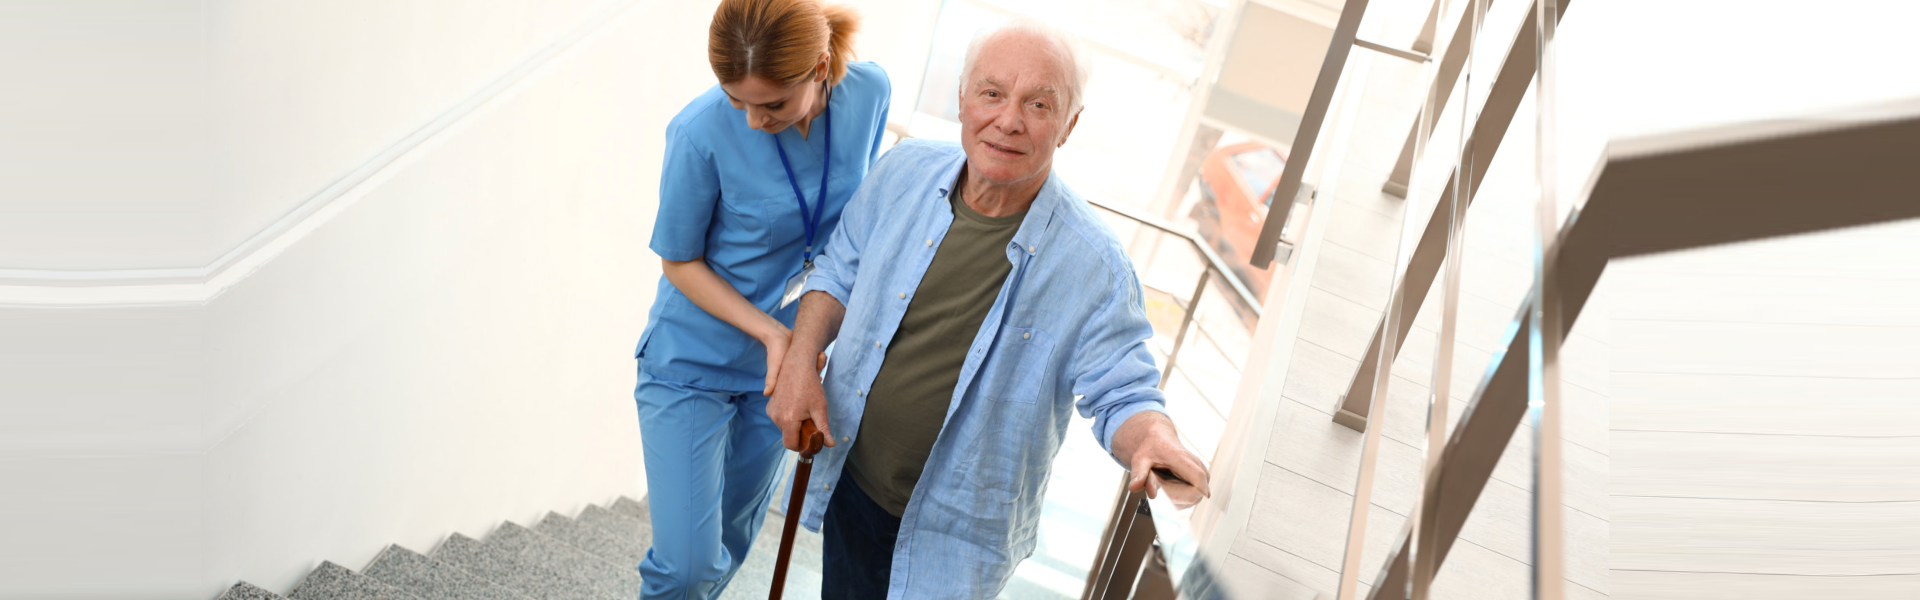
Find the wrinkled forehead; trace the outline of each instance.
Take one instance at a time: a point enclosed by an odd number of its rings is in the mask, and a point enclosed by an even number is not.
[[[1068,74],[1072,67],[1070,55],[1057,41],[1026,31],[1013,30],[998,32],[984,42],[969,77],[971,82],[995,85],[1017,91],[1044,92],[1059,96],[1068,88]]]

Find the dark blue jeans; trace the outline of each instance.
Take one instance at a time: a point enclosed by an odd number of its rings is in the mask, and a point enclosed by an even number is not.
[[[844,468],[823,517],[823,577],[821,600],[884,600],[887,596],[893,551],[901,521],[869,498],[854,482],[849,474],[851,468]]]

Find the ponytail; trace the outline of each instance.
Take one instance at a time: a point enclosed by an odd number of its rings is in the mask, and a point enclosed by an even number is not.
[[[820,53],[829,54],[827,82],[831,87],[842,79],[853,56],[852,39],[859,26],[859,17],[852,8],[840,5],[822,7],[816,0],[723,0],[714,15],[709,34],[709,61],[720,83],[732,84],[752,75],[782,85],[794,85],[814,76]]]
[[[860,26],[859,14],[851,7],[844,5],[829,5],[822,9],[829,28],[829,72],[828,83],[830,87],[837,84],[846,74],[848,62],[855,58],[853,47],[853,38]]]

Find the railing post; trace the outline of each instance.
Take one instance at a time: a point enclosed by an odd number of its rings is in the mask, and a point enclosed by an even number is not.
[[[1128,475],[1123,473],[1116,498],[1096,554],[1096,561],[1089,573],[1088,579],[1081,596],[1081,600],[1105,600],[1114,580],[1119,579],[1122,571],[1134,573],[1125,577],[1129,582],[1137,574],[1138,560],[1133,562],[1130,570],[1126,559],[1128,546],[1132,544],[1136,522],[1141,513],[1135,508],[1141,506],[1146,500],[1145,492],[1134,492],[1127,490]]]
[[[1147,515],[1146,493],[1127,490],[1129,476],[1123,473],[1114,507],[1101,540],[1096,559],[1083,592],[1082,600],[1124,600],[1141,568],[1147,545],[1151,544],[1156,534],[1149,517],[1143,527],[1140,517]],[[1157,388],[1164,390],[1167,386],[1214,269],[1210,266],[1202,270],[1185,311]],[[1114,596],[1114,583],[1121,580],[1126,581],[1126,587],[1118,596]]]
[[[1382,328],[1383,342],[1376,350],[1375,367],[1371,375],[1373,385],[1368,409],[1373,421],[1364,429],[1362,451],[1354,493],[1336,600],[1354,600],[1358,591],[1360,566],[1381,436],[1385,418],[1385,406],[1392,365],[1399,345],[1396,341],[1406,304],[1406,295],[1397,290],[1399,277],[1390,280],[1388,306]],[[1413,248],[1408,243],[1411,231],[1411,220],[1403,216],[1399,247],[1396,254],[1395,274],[1408,268]]]
[[[1533,252],[1535,276],[1540,285],[1531,320],[1532,351],[1529,356],[1529,412],[1533,418],[1535,439],[1533,529],[1533,597],[1537,600],[1559,600],[1564,598],[1564,531],[1563,524],[1558,351],[1562,340],[1560,291],[1557,280],[1554,240],[1558,238],[1556,105],[1554,36],[1557,25],[1557,0],[1536,0],[1535,25],[1538,67],[1535,72],[1536,125],[1536,236]]]
[[[1446,446],[1460,287],[1464,241],[1464,223],[1467,208],[1465,182],[1473,179],[1473,138],[1461,134],[1456,151],[1461,160],[1452,183],[1452,193],[1445,195],[1446,233],[1445,271],[1439,308],[1441,321],[1430,381],[1423,484],[1409,517],[1409,557],[1410,575],[1404,597],[1414,600],[1428,600],[1439,565],[1437,547],[1439,543],[1436,519],[1440,492],[1438,484],[1443,463],[1441,459]],[[1465,60],[1461,72],[1463,89],[1471,90],[1474,63],[1472,55],[1486,10],[1487,0],[1469,0],[1463,20],[1470,24],[1463,39],[1456,39],[1451,43],[1464,45]],[[1469,106],[1460,111],[1461,133],[1467,132],[1466,123],[1477,121],[1477,116],[1469,117]],[[1422,113],[1421,137],[1431,135],[1427,115]]]
[[[1466,52],[1472,43],[1459,43],[1470,39],[1471,15],[1464,14],[1447,43],[1443,57],[1437,62],[1439,69],[1431,72],[1425,106],[1441,107],[1447,104],[1463,64],[1467,59]],[[1420,123],[1416,122],[1409,128],[1409,132],[1383,189],[1387,193],[1404,198],[1410,197],[1409,189],[1414,161],[1425,157],[1419,152],[1431,134],[1430,130],[1422,130]],[[1444,6],[1436,5],[1434,20],[1445,14]]]
[[[1179,354],[1183,347],[1189,330],[1193,322],[1213,269],[1208,268],[1202,271],[1195,289],[1190,299],[1177,333],[1158,387],[1164,390],[1168,384]]]

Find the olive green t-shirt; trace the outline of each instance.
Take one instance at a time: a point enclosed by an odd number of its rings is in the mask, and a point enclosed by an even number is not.
[[[954,217],[903,316],[867,398],[859,436],[850,453],[848,465],[855,483],[874,501],[895,516],[902,516],[941,429],[968,351],[1012,267],[1005,251],[1027,212],[992,218],[973,211],[954,193],[949,195]]]

